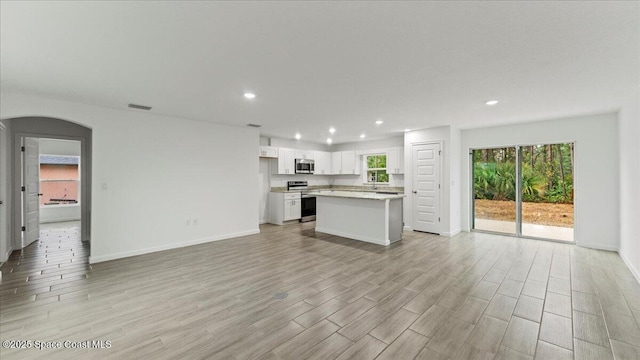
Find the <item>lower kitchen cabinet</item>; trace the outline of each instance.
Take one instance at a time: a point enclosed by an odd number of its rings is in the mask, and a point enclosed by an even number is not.
[[[285,193],[279,192],[270,192],[269,199],[269,211],[270,223],[281,225],[286,221],[293,220],[301,219],[301,192],[295,192]]]

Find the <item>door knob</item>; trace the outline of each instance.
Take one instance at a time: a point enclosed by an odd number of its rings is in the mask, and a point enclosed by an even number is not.
[[[417,191],[415,190],[412,192],[415,194],[417,194]]]
[[[43,193],[39,193],[36,195],[40,196],[43,196]]]

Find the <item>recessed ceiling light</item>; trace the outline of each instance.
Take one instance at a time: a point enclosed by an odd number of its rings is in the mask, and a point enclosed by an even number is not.
[[[366,135],[365,134],[361,134],[360,137],[362,139],[366,137]]]
[[[295,139],[298,140],[302,139],[301,138],[301,134],[300,133],[296,133],[295,135]]]
[[[331,134],[335,133],[336,129],[332,127],[329,129],[329,131]]]
[[[383,122],[383,120],[379,120],[381,119],[375,121],[376,126],[377,125],[381,125]]]
[[[247,92],[248,93],[244,93],[244,97],[247,99],[253,99],[257,96],[253,93]]]
[[[489,106],[497,105],[496,104],[500,101],[496,100],[488,100],[490,101],[486,101],[485,104]]]
[[[412,130],[410,129],[404,129],[404,132],[408,132]]]
[[[331,144],[332,143],[332,139],[330,138],[329,138],[325,141],[329,144]]]

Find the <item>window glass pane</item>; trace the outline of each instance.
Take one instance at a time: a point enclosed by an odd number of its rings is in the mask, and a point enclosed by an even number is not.
[[[386,172],[385,170],[378,170],[377,173],[377,182],[388,182],[389,180],[389,176]]]
[[[386,170],[386,155],[381,155],[376,158],[378,158],[377,163],[377,167],[380,168],[385,168]]]
[[[369,169],[376,168],[376,157],[374,156],[367,156],[367,168]]]
[[[516,154],[515,147],[473,150],[474,208],[474,229],[512,234],[516,234],[516,205],[515,201],[516,181]]]
[[[524,146],[521,148],[522,156],[522,235],[559,240],[573,241],[573,216],[574,212],[573,201],[574,197],[573,170],[573,157],[574,147],[572,143]]]

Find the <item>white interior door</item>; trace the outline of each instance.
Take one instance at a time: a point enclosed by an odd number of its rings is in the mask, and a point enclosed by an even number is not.
[[[438,143],[430,144],[412,145],[412,169],[413,177],[412,181],[413,191],[413,230],[435,233],[440,233],[440,146]]]
[[[24,138],[23,145],[25,149],[23,153],[23,185],[25,189],[23,193],[23,225],[25,228],[23,235],[23,247],[27,246],[39,238],[39,148],[38,139],[32,138]]]

